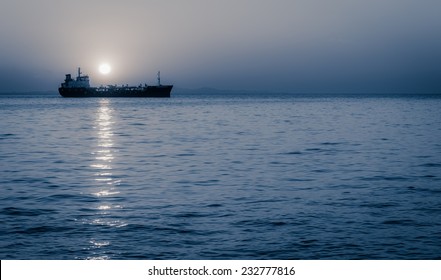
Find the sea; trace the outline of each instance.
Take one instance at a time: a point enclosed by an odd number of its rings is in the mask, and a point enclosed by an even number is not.
[[[13,95],[3,94],[0,99],[0,259],[38,259],[47,260],[108,259],[195,260],[230,259],[264,260],[285,259],[441,259],[441,95],[405,94],[270,94],[248,93],[220,94],[175,94],[169,99],[136,99],[114,98],[66,99],[54,94]]]

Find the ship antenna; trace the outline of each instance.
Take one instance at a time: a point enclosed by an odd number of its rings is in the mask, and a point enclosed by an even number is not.
[[[160,86],[161,85],[160,80],[160,72],[159,70],[157,74],[158,86]]]

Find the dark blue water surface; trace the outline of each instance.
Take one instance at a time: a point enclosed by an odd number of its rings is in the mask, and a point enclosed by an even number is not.
[[[367,96],[225,95],[176,95],[169,99],[64,99],[54,96],[0,96],[0,259],[437,259],[441,258],[441,98],[434,96]]]

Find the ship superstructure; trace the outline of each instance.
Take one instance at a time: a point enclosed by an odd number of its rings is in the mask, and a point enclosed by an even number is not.
[[[61,87],[64,88],[90,88],[89,80],[89,76],[85,75],[86,76],[81,76],[81,70],[82,69],[78,68],[78,75],[76,79],[72,79],[71,74],[66,74],[66,77],[64,83],[61,84]]]

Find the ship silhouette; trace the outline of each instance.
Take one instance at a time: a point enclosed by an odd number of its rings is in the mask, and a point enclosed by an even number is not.
[[[74,80],[71,75],[67,73],[64,81],[58,89],[60,95],[64,97],[75,97],[79,98],[86,97],[137,97],[166,98],[170,97],[173,85],[162,85],[160,81],[160,73],[158,70],[157,79],[157,85],[147,85],[147,84],[136,86],[123,85],[123,86],[112,85],[96,87],[91,87],[89,81],[89,75],[82,75],[80,67],[78,69],[78,76]]]

